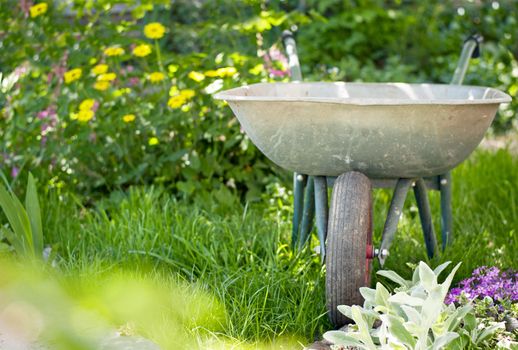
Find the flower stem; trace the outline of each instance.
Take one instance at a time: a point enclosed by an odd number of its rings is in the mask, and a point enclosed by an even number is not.
[[[164,72],[164,70],[162,62],[160,48],[158,44],[158,40],[155,40],[155,49],[158,63],[160,71]]]

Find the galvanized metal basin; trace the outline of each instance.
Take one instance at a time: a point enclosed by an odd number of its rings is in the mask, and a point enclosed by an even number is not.
[[[432,84],[378,83],[318,83],[265,83],[251,85],[220,92],[214,98],[227,101],[247,134],[257,147],[272,161],[285,169],[309,175],[336,176],[351,170],[358,170],[372,178],[397,178],[433,176],[445,173],[467,158],[480,142],[495,116],[499,104],[512,101],[510,96],[498,90],[486,87]]]

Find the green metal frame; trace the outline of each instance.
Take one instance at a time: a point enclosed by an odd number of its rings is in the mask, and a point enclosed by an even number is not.
[[[433,225],[427,190],[440,190],[442,251],[451,242],[453,224],[451,201],[451,172],[440,175],[432,178],[399,179],[371,179],[374,188],[387,187],[394,187],[394,192],[383,230],[381,245],[376,254],[381,264],[383,265],[396,232],[398,223],[409,188],[412,186],[416,200],[428,257],[433,257],[438,249],[435,232]],[[322,176],[310,176],[302,174],[294,173],[294,208],[292,238],[292,246],[302,249],[309,239],[315,216],[317,232],[320,243],[320,251],[323,262],[325,255],[325,244],[327,232],[328,212],[328,187],[332,187],[335,178]],[[464,43],[461,54],[450,84],[455,85],[462,85],[471,57],[478,57],[482,38],[478,36],[471,36]],[[295,41],[293,35],[290,31],[284,31],[282,39],[288,58],[290,72],[292,81],[302,81],[302,75]]]

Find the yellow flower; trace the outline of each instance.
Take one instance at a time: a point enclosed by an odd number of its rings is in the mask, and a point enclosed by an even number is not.
[[[123,89],[118,89],[113,92],[113,96],[115,97],[119,97],[123,95],[128,94],[132,91],[131,90],[130,88],[121,88]]]
[[[93,85],[94,89],[98,90],[103,91],[107,90],[110,86],[110,82],[106,81],[98,81]]]
[[[126,114],[128,115],[124,115],[122,118],[125,123],[129,123],[134,121],[136,118],[134,114]]]
[[[190,99],[195,96],[195,91],[191,89],[180,90],[180,95],[186,98],[186,99]]]
[[[138,57],[144,57],[150,54],[152,50],[150,46],[146,44],[142,44],[137,46],[133,49],[133,54]]]
[[[168,67],[168,70],[170,74],[173,74],[177,72],[179,67],[179,66],[174,64],[170,64]]]
[[[94,106],[96,101],[93,99],[86,99],[82,101],[79,107],[80,112],[81,111],[86,110],[92,110]]]
[[[94,66],[91,71],[94,75],[97,75],[106,73],[108,70],[108,65],[104,64],[99,64],[95,66]]]
[[[77,69],[73,69],[64,73],[64,77],[65,83],[69,84],[70,83],[80,78],[82,74],[82,70],[79,68],[75,68]]]
[[[216,77],[218,76],[218,72],[215,70],[209,70],[205,72],[205,76],[210,77]]]
[[[236,74],[237,72],[236,68],[234,67],[225,67],[215,70],[211,70],[204,72],[205,76],[210,77],[222,77],[220,78],[230,77]]]
[[[144,27],[144,33],[147,38],[152,39],[159,39],[163,37],[166,29],[161,23],[155,22],[148,24]]]
[[[109,47],[104,50],[104,54],[108,56],[119,56],[125,53],[124,49],[118,46],[111,46],[113,47]]]
[[[154,137],[152,137],[148,140],[148,144],[151,146],[157,145],[159,142],[158,138]]]
[[[205,79],[205,75],[202,73],[194,71],[191,71],[188,75],[189,78],[197,82],[200,82],[204,80]]]
[[[172,86],[169,91],[169,95],[172,96],[178,95],[179,93],[179,91],[177,87],[176,86]]]
[[[91,120],[94,116],[94,112],[91,110],[80,110],[77,114],[77,120],[81,122],[87,122]]]
[[[257,64],[257,65],[250,69],[249,72],[253,75],[258,75],[264,72],[264,65],[262,64]]]
[[[159,72],[154,72],[150,74],[149,74],[148,78],[152,83],[156,83],[160,82],[165,79],[165,75],[163,73]]]
[[[181,95],[177,95],[172,97],[168,100],[168,106],[173,109],[175,109],[179,108],[185,104],[186,102],[186,97],[185,97]]]
[[[237,73],[237,71],[235,67],[225,67],[217,69],[217,75],[222,78],[227,77],[231,77]]]
[[[30,14],[31,18],[34,18],[39,16],[47,12],[48,6],[48,4],[44,2],[40,3],[39,3],[30,7]]]
[[[106,73],[98,76],[97,79],[99,81],[104,81],[109,82],[115,80],[117,76],[116,75],[115,73]]]

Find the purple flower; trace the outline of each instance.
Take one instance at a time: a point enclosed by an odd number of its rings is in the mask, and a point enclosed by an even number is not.
[[[461,295],[471,300],[489,297],[498,302],[506,300],[513,302],[518,301],[518,273],[511,270],[507,271],[501,271],[496,267],[489,267],[483,266],[475,269],[470,277],[461,281],[456,288],[451,289],[444,302],[448,304],[459,302]]]
[[[13,166],[13,168],[11,170],[11,174],[12,178],[16,178],[19,174],[19,168],[15,166]]]

